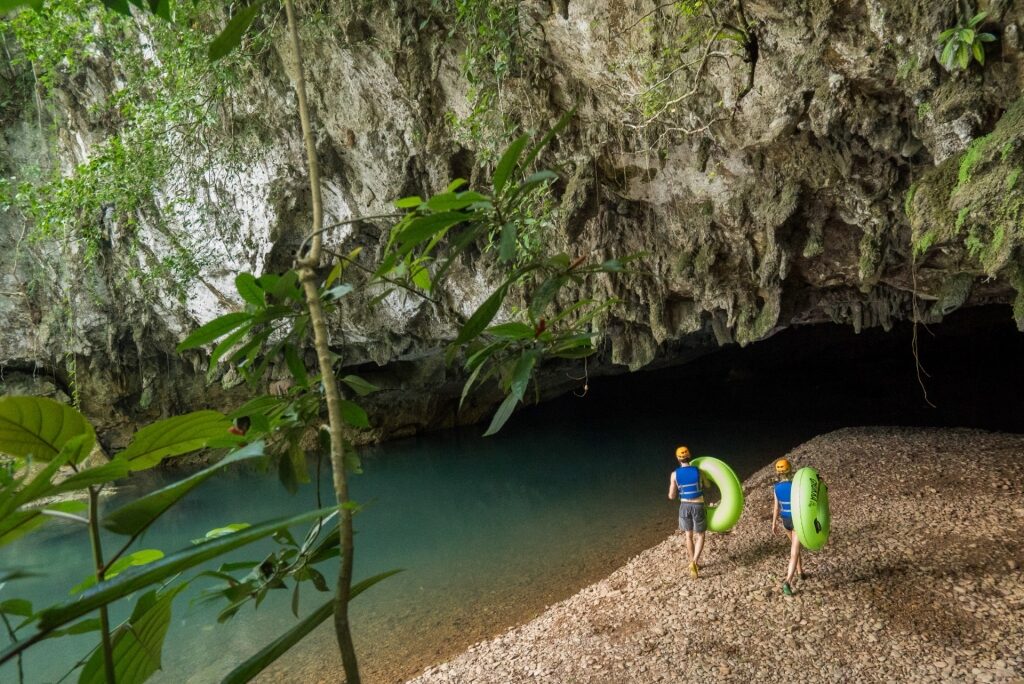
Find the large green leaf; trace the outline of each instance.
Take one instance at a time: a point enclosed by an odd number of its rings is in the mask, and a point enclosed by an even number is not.
[[[236,288],[240,296],[248,303],[258,308],[262,308],[266,306],[265,294],[263,290],[258,284],[256,278],[250,273],[244,272],[237,275],[235,281]]]
[[[463,326],[453,344],[457,346],[465,343],[477,337],[491,322],[503,303],[508,289],[507,282],[500,287],[480,305]]]
[[[210,44],[208,50],[208,57],[210,61],[215,61],[224,57],[236,48],[240,43],[243,36],[259,13],[266,0],[256,0],[253,4],[240,10],[234,15],[225,28]]]
[[[139,599],[128,623],[118,628],[113,635],[113,653],[115,680],[119,684],[141,684],[161,667],[163,644],[171,621],[172,603],[176,595],[184,588],[184,584],[160,593],[155,590],[143,594]],[[102,649],[97,649],[86,663],[79,677],[78,684],[106,684]]]
[[[132,535],[144,529],[173,505],[193,489],[225,466],[244,460],[263,456],[265,445],[263,441],[257,441],[228,455],[217,463],[186,478],[139,498],[104,516],[102,523],[105,528],[117,534]]]
[[[372,383],[356,375],[349,375],[339,379],[347,385],[360,396],[366,396],[381,389]]]
[[[398,256],[403,256],[418,244],[467,219],[469,215],[459,212],[442,212],[418,217],[411,220],[406,227],[402,229],[397,238],[403,246],[398,252]]]
[[[85,436],[76,455],[70,463],[77,463],[89,455],[95,443],[95,436],[91,424],[74,408],[48,398],[21,396],[0,398],[0,452],[23,458],[30,456],[39,461],[49,461],[55,457],[70,439],[80,436]]]
[[[523,135],[512,142],[503,154],[496,167],[493,175],[492,182],[496,198],[501,195],[508,181],[510,174],[514,169],[528,141],[528,136]]]
[[[27,484],[18,488],[24,477],[0,489],[0,530],[5,530],[6,516],[20,507],[46,496],[52,495],[56,488],[52,483],[52,478],[59,469],[80,453],[81,446],[86,440],[86,435],[80,435],[68,441],[57,455],[47,463],[45,467],[37,472]]]
[[[367,414],[364,409],[354,402],[347,400],[340,400],[340,409],[342,417],[348,424],[358,428],[369,428],[370,426]]]
[[[82,501],[66,501],[53,503],[41,508],[19,510],[5,515],[0,521],[0,546],[6,545],[49,521],[53,517],[45,515],[45,510],[69,513],[78,513],[84,511],[88,506]]]
[[[512,372],[510,392],[494,415],[485,436],[493,435],[501,429],[513,412],[515,407],[524,396],[534,367],[539,357],[539,352],[530,350],[523,353],[518,360]]]
[[[164,457],[180,455],[211,446],[224,446],[230,444],[232,440],[228,432],[232,423],[218,411],[204,410],[170,418],[153,423],[139,430],[128,447],[118,454],[117,458],[129,462],[131,471],[141,470],[157,465]]]
[[[131,469],[129,464],[122,459],[118,458],[107,463],[84,470],[64,480],[53,487],[50,493],[54,494],[83,489],[89,486],[108,483],[126,477]]]
[[[0,0],[0,15],[4,14],[20,7],[30,7],[36,9],[42,5],[42,0]]]
[[[148,565],[130,569],[113,579],[102,583],[84,592],[76,598],[48,608],[40,612],[39,631],[49,632],[116,600],[196,566],[206,561],[270,535],[281,529],[327,515],[337,507],[325,507],[290,517],[272,520],[180,550],[154,563]],[[0,654],[0,665],[22,650],[16,643]]]
[[[251,320],[252,316],[246,312],[233,312],[219,317],[198,328],[175,348],[179,353],[186,350],[202,346],[223,336]]]
[[[242,684],[250,681],[333,614],[334,606],[334,598],[322,605],[288,631],[269,644],[237,667],[222,680],[221,684]],[[351,588],[350,598],[354,598],[367,589],[402,570],[397,569],[382,573],[362,581]]]

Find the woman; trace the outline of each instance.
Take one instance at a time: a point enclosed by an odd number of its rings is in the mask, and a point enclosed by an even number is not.
[[[790,540],[790,559],[787,573],[782,585],[782,593],[787,596],[793,596],[792,582],[796,574],[803,580],[800,552],[801,545],[797,536],[793,529],[791,506],[791,464],[787,459],[781,458],[775,464],[775,469],[778,480],[774,486],[774,500],[772,516],[772,535],[776,534],[779,519],[781,519],[786,534]]]

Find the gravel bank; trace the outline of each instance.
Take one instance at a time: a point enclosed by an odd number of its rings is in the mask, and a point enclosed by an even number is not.
[[[1024,436],[955,429],[853,428],[818,436],[788,454],[795,467],[813,465],[829,483],[834,526],[830,542],[819,554],[805,553],[804,569],[810,576],[796,585],[797,595],[784,598],[779,587],[788,557],[788,541],[770,534],[772,472],[766,467],[747,480],[745,515],[730,535],[710,535],[700,580],[688,577],[682,536],[674,536],[638,555],[612,575],[551,608],[535,620],[475,646],[452,661],[429,668],[413,683],[466,682],[666,682],[717,679],[732,681],[1024,681]],[[674,516],[674,508],[666,504],[666,516]]]

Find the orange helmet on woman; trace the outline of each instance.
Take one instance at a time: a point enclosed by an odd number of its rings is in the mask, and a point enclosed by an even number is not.
[[[676,458],[679,460],[687,460],[692,456],[687,446],[678,446],[675,452]]]
[[[785,458],[781,458],[776,461],[775,465],[775,469],[776,473],[781,475],[789,473],[791,470],[791,465],[789,461]]]

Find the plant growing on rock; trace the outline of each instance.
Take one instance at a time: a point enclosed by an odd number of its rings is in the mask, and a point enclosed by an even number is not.
[[[940,62],[947,71],[966,70],[970,64],[972,58],[983,66],[985,62],[984,44],[996,40],[995,35],[985,32],[979,31],[978,27],[987,16],[988,12],[980,12],[971,17],[967,22],[945,30],[938,37],[938,42],[942,48]]]

